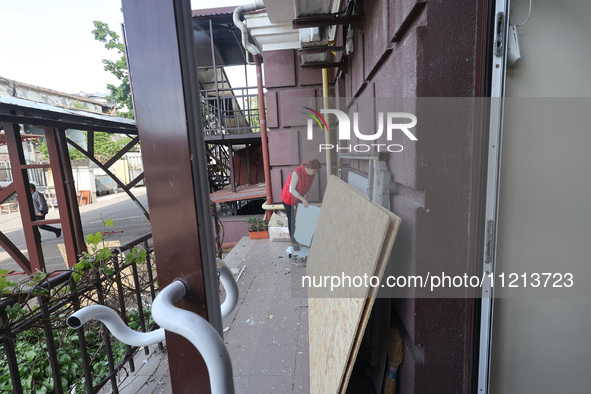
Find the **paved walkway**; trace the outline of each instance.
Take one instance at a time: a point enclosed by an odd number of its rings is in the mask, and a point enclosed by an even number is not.
[[[106,239],[112,241],[119,241],[123,244],[139,237],[150,231],[150,223],[143,215],[141,211],[125,192],[98,197],[96,203],[80,206],[80,212],[84,235],[101,231],[116,231]],[[57,245],[65,243],[63,237],[57,239],[53,233],[41,231],[42,246],[47,272],[66,269],[66,265]],[[28,257],[20,213],[20,212],[0,214],[0,231],[5,235]],[[10,256],[4,249],[0,247],[0,268],[18,272],[24,271]],[[142,204],[147,207],[146,189],[142,187],[132,189],[133,193]],[[55,209],[48,212],[47,219],[55,219],[59,217],[59,210]],[[102,220],[113,219],[114,227],[105,229]]]
[[[224,260],[236,273],[236,277],[245,266],[238,282],[240,293],[239,301],[235,311],[223,320],[225,332],[224,339],[232,360],[234,379],[237,394],[294,393],[309,393],[308,331],[307,298],[291,298],[291,273],[306,269],[292,263],[285,252],[288,243],[265,240],[250,240],[245,236]],[[172,393],[166,355],[156,349],[148,357],[141,351],[136,356],[136,372],[130,373],[120,387],[120,392],[124,394],[149,393],[159,394]]]

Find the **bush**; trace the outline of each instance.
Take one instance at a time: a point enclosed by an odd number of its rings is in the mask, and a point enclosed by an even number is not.
[[[54,393],[54,384],[49,359],[46,338],[43,330],[39,328],[32,328],[17,336],[15,344],[20,377],[24,392],[49,393]],[[62,387],[66,392],[86,393],[83,373],[83,362],[76,331],[65,327],[55,327],[54,338]],[[104,336],[99,328],[99,323],[87,323],[89,329],[84,331],[86,347],[91,363],[93,378],[93,385],[98,384],[109,372],[108,360],[105,343]],[[4,348],[0,349],[0,392],[12,392],[13,388]],[[112,350],[115,365],[124,359],[127,351],[127,345],[110,337]],[[133,310],[126,315],[130,328],[136,329],[140,327],[138,310]],[[146,326],[150,327],[153,323],[149,309],[145,310]],[[64,315],[57,319],[65,322],[66,316]]]
[[[129,292],[142,291],[127,286],[129,279],[123,270],[134,262],[140,264],[146,262],[147,250],[130,248],[116,270],[114,261],[122,258],[114,256],[109,248],[104,247],[102,233],[88,235],[87,241],[91,246],[91,253],[84,253],[69,278],[49,284],[50,275],[38,272],[15,283],[9,280],[8,271],[0,269],[0,300],[6,300],[1,323],[0,338],[4,341],[11,341],[14,345],[21,383],[25,393],[51,393],[55,391],[45,327],[50,323],[62,388],[69,393],[86,393],[83,362],[78,333],[65,325],[66,318],[74,312],[73,305],[79,297],[84,301],[83,305],[99,303],[118,308],[119,287],[131,302],[136,301]],[[110,342],[115,366],[127,356],[127,345],[103,334],[99,321],[85,323],[84,329],[85,347],[88,355],[94,387],[109,374],[106,339]],[[5,346],[0,346],[0,393],[13,391]],[[131,328],[137,330],[140,326],[139,310],[128,307],[126,321]],[[145,308],[144,316],[147,330],[154,325],[149,308]],[[40,300],[50,311],[49,321],[42,319],[40,314]],[[106,227],[112,225],[112,219],[104,222]],[[96,297],[99,288],[104,297]]]

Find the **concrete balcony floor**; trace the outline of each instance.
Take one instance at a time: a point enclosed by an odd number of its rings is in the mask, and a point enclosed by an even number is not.
[[[238,304],[234,312],[224,319],[224,341],[231,355],[236,393],[309,393],[308,330],[308,310],[306,298],[293,298],[291,291],[292,272],[300,272],[306,269],[293,263],[284,250],[291,244],[284,242],[271,242],[267,239],[261,240],[250,240],[246,236],[232,250],[224,260],[237,274],[246,266],[238,282],[240,293]],[[147,357],[142,350],[136,356],[136,372],[127,374],[119,386],[120,394],[150,393],[171,393],[167,354],[154,347]]]

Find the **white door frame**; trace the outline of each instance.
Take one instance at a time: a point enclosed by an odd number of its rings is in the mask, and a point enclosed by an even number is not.
[[[482,290],[480,322],[480,336],[478,370],[478,394],[487,394],[489,390],[494,298],[491,279],[494,279],[495,271],[496,246],[498,215],[499,186],[501,163],[501,150],[503,119],[503,100],[505,87],[507,40],[510,0],[498,0],[495,4],[492,23],[494,27],[493,40],[493,49],[491,79],[491,89],[488,152],[485,211],[485,245],[483,259],[483,275],[485,279]]]

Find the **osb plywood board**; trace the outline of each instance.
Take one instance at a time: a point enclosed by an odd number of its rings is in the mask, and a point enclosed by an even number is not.
[[[350,355],[345,372],[343,381],[341,385],[340,393],[344,393],[348,385],[355,362],[370,316],[375,300],[379,288],[370,288],[368,296],[360,321],[360,326],[353,343],[351,355]],[[394,243],[401,220],[396,215],[396,218],[390,221],[390,229],[386,237],[376,269],[375,275],[382,279],[386,267],[388,263],[392,246]],[[390,247],[385,246],[390,244]]]
[[[307,276],[317,280],[308,288],[309,304],[309,326],[311,386],[311,393],[336,393],[345,391],[356,354],[378,289],[367,286],[354,287],[360,282],[356,278],[382,277],[384,272],[401,219],[374,202],[334,176],[329,179],[307,264]],[[330,287],[337,284],[335,278],[340,278],[347,286]],[[351,288],[348,284],[347,278],[351,278]]]

